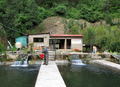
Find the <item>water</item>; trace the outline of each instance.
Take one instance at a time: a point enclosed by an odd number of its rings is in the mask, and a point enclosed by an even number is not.
[[[80,65],[87,65],[81,62],[83,61],[80,59],[79,58],[76,54],[73,54],[69,56],[69,57],[71,64]]]
[[[25,61],[15,61],[13,65],[10,66],[24,66],[25,67],[26,66],[27,68],[28,64],[28,61],[27,60]]]
[[[28,66],[28,56],[23,54],[22,54],[21,55],[20,54],[16,60],[13,65],[10,66],[25,66],[23,67]]]
[[[34,87],[36,79],[37,79],[38,72],[40,67],[40,65],[30,65],[25,67],[17,66],[12,66],[8,65],[6,66],[0,66],[0,87]]]
[[[71,64],[76,65],[87,65],[83,63],[82,63],[81,59],[77,59],[79,60],[71,60]]]
[[[120,74],[116,72],[115,72],[103,67],[96,64],[86,64],[85,66],[70,64],[66,65],[58,65],[59,70],[65,82],[67,87],[120,87]]]

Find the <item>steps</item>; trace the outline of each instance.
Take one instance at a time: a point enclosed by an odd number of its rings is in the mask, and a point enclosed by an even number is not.
[[[53,52],[49,52],[49,59],[50,61],[54,61],[55,59],[55,53]]]
[[[54,61],[55,59],[55,52],[49,52],[49,59],[50,61]],[[40,57],[41,52],[37,52],[36,56],[37,55]]]
[[[100,56],[99,57],[97,53],[92,53],[91,58],[94,60],[98,60],[103,58]]]

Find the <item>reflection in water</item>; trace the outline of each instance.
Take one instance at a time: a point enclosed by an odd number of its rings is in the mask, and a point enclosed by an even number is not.
[[[116,72],[112,71],[110,71],[110,70],[95,64],[86,64],[85,66],[75,65],[69,64],[65,66],[64,65],[62,66],[63,65],[58,65],[58,67],[65,82],[67,86],[68,87],[120,87],[120,83],[119,85],[120,79],[120,74]]]
[[[71,64],[70,66],[71,68],[69,69],[73,72],[77,72],[75,71],[79,72],[83,70],[85,68],[81,65]],[[84,63],[84,65],[85,65],[85,64]]]
[[[19,67],[15,66],[17,67],[7,66],[0,66],[0,87],[34,87],[38,72],[38,71],[40,67],[40,65],[30,65],[26,67],[22,67],[18,66]]]

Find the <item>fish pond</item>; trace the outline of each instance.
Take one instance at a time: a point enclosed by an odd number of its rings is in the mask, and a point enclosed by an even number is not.
[[[83,64],[74,64],[70,63],[72,64],[60,65],[58,65],[59,70],[64,80],[67,87],[120,87],[120,73],[113,71],[110,70],[106,68],[96,64],[91,63]]]
[[[34,87],[38,73],[40,66],[41,65],[36,65],[22,66],[17,66],[3,65],[5,66],[1,65],[0,68],[0,87]]]

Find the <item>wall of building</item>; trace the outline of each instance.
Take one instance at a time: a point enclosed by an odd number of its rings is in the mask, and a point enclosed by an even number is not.
[[[36,50],[34,49],[39,50],[40,49],[41,51],[41,46],[44,45],[48,47],[49,47],[49,34],[40,34],[36,35],[28,35],[28,47],[30,43],[34,43],[33,49]],[[44,42],[34,42],[34,38],[44,38]],[[30,47],[29,46],[29,48],[30,48]]]
[[[83,41],[82,37],[56,37],[56,41],[58,39],[64,39],[65,40],[64,45],[64,49],[67,49],[66,45],[67,43],[67,39],[71,39],[71,48],[72,50],[76,49],[80,49],[78,50],[83,51],[83,47],[82,44],[83,46]],[[55,37],[50,37],[50,39],[55,39]]]
[[[81,37],[81,39],[77,39],[73,38],[75,39],[71,39],[71,49],[78,49],[82,51],[83,49],[83,45],[82,47],[83,42]]]

